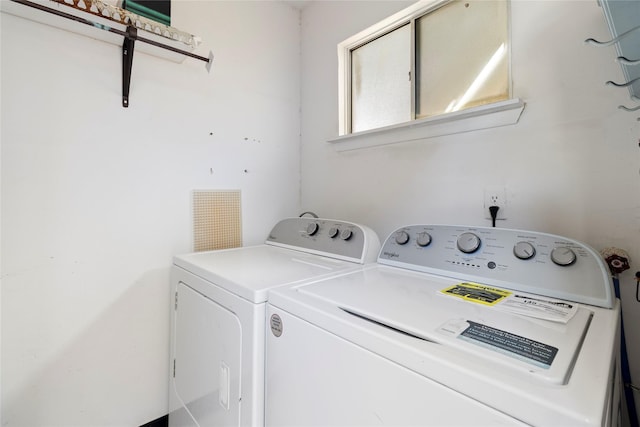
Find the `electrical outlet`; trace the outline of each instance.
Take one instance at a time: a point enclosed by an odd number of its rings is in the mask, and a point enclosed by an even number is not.
[[[499,208],[496,219],[499,220],[506,220],[506,191],[504,187],[490,187],[484,189],[484,206],[485,218],[491,220],[491,215],[489,209],[490,206],[498,206]]]

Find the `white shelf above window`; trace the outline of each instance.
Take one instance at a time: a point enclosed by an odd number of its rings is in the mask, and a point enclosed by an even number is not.
[[[49,0],[30,0],[31,2],[47,8],[56,10],[94,22],[97,26],[93,27],[86,25],[12,1],[6,0],[0,0],[0,12],[9,14],[78,34],[119,46],[123,44],[122,36],[103,30],[100,26],[113,28],[122,31],[127,31],[127,25],[60,3]],[[179,63],[183,62],[186,56],[172,51],[143,43],[139,43],[136,47],[136,52],[141,52]],[[193,52],[195,46],[191,46],[181,41],[175,40],[147,31],[139,29],[137,33],[147,39],[187,52]]]
[[[195,36],[121,9],[102,0],[5,0],[0,2],[1,11],[99,40],[122,46],[122,107],[129,108],[129,97],[135,42],[139,40],[140,51],[179,63],[188,57],[206,62],[206,68],[210,72],[214,55],[211,51],[208,58],[197,55],[191,52],[199,42]]]

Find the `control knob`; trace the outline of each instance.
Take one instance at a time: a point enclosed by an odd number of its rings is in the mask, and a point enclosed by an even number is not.
[[[340,235],[340,238],[345,241],[349,240],[353,235],[353,234],[352,230],[346,229],[342,231]]]
[[[525,260],[533,258],[536,252],[534,247],[531,243],[523,241],[519,241],[514,247],[513,252],[516,257],[520,259]]]
[[[410,239],[410,238],[409,234],[405,231],[400,231],[396,234],[395,238],[395,242],[400,245],[403,245],[407,243]]]
[[[464,253],[468,253],[469,254],[477,251],[480,246],[481,241],[479,237],[475,233],[469,232],[465,232],[458,237],[457,244],[458,249]]]
[[[309,223],[306,229],[306,231],[307,235],[311,236],[315,235],[318,231],[319,227],[318,223],[314,222],[310,223]]]
[[[573,264],[576,260],[576,254],[571,248],[564,246],[554,248],[551,252],[551,260],[556,264],[560,266],[568,266]]]
[[[338,236],[340,230],[336,227],[331,227],[329,231],[329,236],[330,238],[334,238]]]
[[[422,232],[418,234],[416,242],[420,247],[424,247],[428,246],[431,242],[431,237],[429,233],[425,232]]]

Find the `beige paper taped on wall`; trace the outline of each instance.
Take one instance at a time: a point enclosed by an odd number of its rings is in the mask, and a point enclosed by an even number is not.
[[[194,252],[237,247],[242,246],[241,209],[241,190],[194,190],[193,195],[193,210]]]

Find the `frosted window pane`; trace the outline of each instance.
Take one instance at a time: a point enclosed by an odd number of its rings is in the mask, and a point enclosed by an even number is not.
[[[352,107],[351,116],[351,131],[356,132],[404,122],[411,120],[411,83],[409,77],[411,66],[411,58],[410,54],[411,38],[410,25],[405,25],[356,49],[351,52],[352,73],[351,92]]]
[[[507,5],[506,1],[485,0],[481,1],[455,1],[421,18],[416,21],[417,88],[416,119],[454,111],[508,99],[509,95],[509,86]]]

